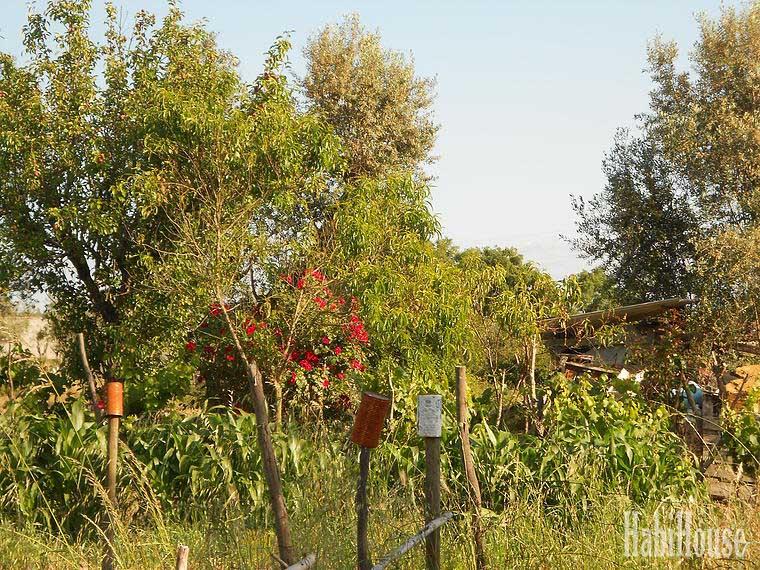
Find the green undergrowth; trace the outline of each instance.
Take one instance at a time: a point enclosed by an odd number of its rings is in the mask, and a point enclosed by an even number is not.
[[[656,560],[626,558],[624,550],[624,512],[632,506],[629,499],[599,495],[592,503],[568,516],[558,517],[536,501],[518,500],[501,514],[488,514],[485,518],[485,542],[487,556],[492,568],[702,568],[721,567],[709,561]],[[171,522],[172,512],[160,512],[149,526],[119,525],[115,542],[118,568],[140,570],[172,567],[176,544],[183,543],[190,547],[191,568],[213,570],[275,568],[271,553],[277,552],[274,537],[270,531],[247,525],[243,517],[207,518],[188,523]],[[308,500],[291,509],[294,540],[299,553],[316,552],[321,569],[349,569],[355,567],[355,518],[353,514],[353,490],[331,481],[315,481]],[[92,538],[76,540],[30,527],[22,528],[3,522],[0,526],[0,567],[19,569],[69,569],[98,568],[102,555],[103,539]],[[422,526],[422,512],[396,493],[374,492],[371,497],[370,544],[375,562]],[[474,569],[473,542],[467,514],[460,514],[442,530],[442,557],[444,569]],[[760,521],[756,511],[744,505],[716,506],[703,503],[687,505],[703,526],[729,525],[733,528],[744,528],[748,537],[757,537]],[[420,545],[396,563],[393,568],[415,570],[424,567],[424,550]],[[749,566],[757,561],[755,547],[747,552]],[[660,504],[652,503],[638,508],[651,514]]]
[[[23,396],[0,413],[0,568],[96,568],[103,552],[105,525],[113,519],[119,568],[169,568],[178,542],[190,545],[193,568],[271,568],[276,550],[253,417],[237,410],[176,407],[157,414],[126,418],[122,427],[118,510],[110,511],[103,488],[106,426],[100,425],[81,399],[45,411]],[[729,515],[735,524],[754,529],[756,513],[739,505],[718,512],[708,503],[691,458],[671,430],[665,411],[632,398],[620,398],[584,380],[572,384],[554,383],[544,419],[545,435],[520,434],[494,428],[483,416],[472,415],[471,441],[482,492],[485,544],[494,568],[642,567],[622,555],[624,511],[634,508],[650,512],[662,504],[683,504],[706,520]],[[350,443],[348,425],[327,423],[319,426],[290,425],[273,435],[298,553],[316,552],[322,569],[353,568],[355,551],[354,495],[357,476],[357,449]],[[424,453],[422,443],[414,434],[414,426],[396,420],[389,425],[386,438],[372,454],[370,543],[376,560],[423,527]],[[470,568],[474,549],[469,516],[470,500],[460,456],[456,419],[446,412],[442,442],[442,508],[456,515],[441,531],[445,568]],[[418,547],[394,567],[423,568],[424,549]]]

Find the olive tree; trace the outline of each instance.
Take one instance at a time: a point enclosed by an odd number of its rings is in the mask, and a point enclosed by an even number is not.
[[[383,48],[379,33],[367,31],[361,24],[357,14],[348,16],[339,24],[326,26],[311,38],[304,51],[308,69],[302,83],[308,102],[326,118],[343,142],[348,159],[347,176],[351,178],[362,176],[374,176],[396,170],[415,170],[432,160],[431,154],[438,128],[432,117],[434,80],[415,76],[413,61],[402,53]]]
[[[624,301],[643,301],[660,297],[709,294],[705,287],[713,279],[722,279],[719,274],[706,275],[700,272],[706,245],[724,231],[750,232],[760,219],[760,177],[757,166],[760,161],[757,93],[760,80],[756,63],[760,55],[760,7],[755,3],[741,9],[725,8],[716,20],[700,16],[700,35],[691,54],[692,69],[685,71],[677,69],[678,45],[658,38],[648,47],[649,70],[653,83],[648,110],[638,116],[640,131],[633,135],[622,131],[617,135],[612,149],[604,161],[607,186],[589,201],[578,199],[575,203],[580,237],[575,243],[577,249],[589,259],[599,262],[615,281]]]

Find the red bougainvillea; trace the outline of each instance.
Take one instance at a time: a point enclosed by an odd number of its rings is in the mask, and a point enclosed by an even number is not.
[[[282,276],[276,287],[277,305],[266,317],[260,307],[226,306],[237,335],[247,355],[258,363],[269,386],[276,382],[283,386],[283,396],[286,401],[318,402],[328,408],[345,408],[357,395],[356,382],[366,370],[364,349],[369,345],[369,336],[359,315],[359,304],[356,298],[347,299],[335,293],[325,275],[317,269],[308,269],[301,274]],[[210,396],[237,402],[247,393],[244,370],[220,305],[214,304],[209,309],[208,316],[187,341],[185,348],[197,361]]]

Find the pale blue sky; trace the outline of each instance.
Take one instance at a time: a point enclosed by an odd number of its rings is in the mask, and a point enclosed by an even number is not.
[[[442,126],[436,152],[441,158],[431,170],[436,177],[432,206],[441,219],[445,234],[461,246],[486,245],[515,246],[558,278],[584,266],[558,237],[574,232],[569,194],[589,196],[604,186],[600,163],[617,127],[634,125],[633,115],[646,109],[650,82],[644,71],[647,42],[659,33],[678,42],[685,53],[698,36],[697,13],[719,14],[720,0],[434,2],[388,0],[381,2],[291,0],[277,3],[224,0],[186,0],[180,4],[190,20],[205,18],[222,46],[240,57],[242,74],[249,80],[258,75],[264,52],[279,33],[292,29],[294,72],[303,71],[301,49],[307,37],[324,24],[338,20],[345,13],[358,12],[367,27],[380,30],[386,46],[413,53],[419,74],[437,77],[436,117]],[[20,55],[21,32],[28,6],[23,0],[1,0],[0,50]],[[129,20],[140,7],[164,14],[165,3],[146,0],[115,0]],[[93,20],[102,30],[103,9],[97,0]],[[682,65],[689,65],[683,52]]]

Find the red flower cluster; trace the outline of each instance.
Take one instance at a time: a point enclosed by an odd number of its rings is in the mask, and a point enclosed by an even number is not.
[[[307,270],[307,272],[311,277],[317,281],[322,282],[326,281],[326,277],[319,270],[315,269],[311,270]]]
[[[243,324],[243,327],[245,330],[246,335],[250,336],[254,334],[258,330],[262,330],[267,328],[267,322],[261,322],[257,323],[250,319],[246,319]]]
[[[244,376],[238,368],[242,365],[224,314],[226,308],[245,352],[258,363],[267,377],[283,374],[288,384],[285,398],[310,398],[329,389],[330,395],[320,395],[320,402],[327,406],[337,405],[338,400],[353,393],[349,383],[365,372],[363,346],[368,344],[369,336],[358,313],[359,305],[355,298],[346,299],[333,293],[324,274],[319,269],[308,269],[301,274],[281,276],[281,280],[293,289],[295,296],[284,295],[285,304],[278,305],[284,309],[273,314],[269,322],[250,314],[242,315],[239,306],[233,309],[217,304],[210,305],[208,316],[184,346],[189,353],[199,353],[201,372],[211,386],[227,386]],[[289,315],[288,302],[295,302],[301,293],[294,290],[301,290],[315,304],[308,306],[296,329],[283,315]]]
[[[368,343],[369,339],[368,333],[365,330],[363,321],[354,313],[350,317],[350,323],[346,326],[349,338],[363,344]]]
[[[325,275],[317,269],[308,269],[303,272],[303,274],[295,279],[292,275],[285,275],[281,276],[281,279],[291,285],[295,284],[296,289],[302,289],[307,286],[308,282],[310,279],[323,284],[326,280]]]
[[[215,317],[219,316],[223,313],[222,308],[222,306],[218,303],[213,303],[210,308],[210,312],[209,313],[210,315]],[[224,309],[229,310],[230,306],[226,304],[225,303],[224,308]]]
[[[317,363],[319,363],[319,358],[313,351],[307,350],[299,361],[299,365],[306,371],[312,371]]]

